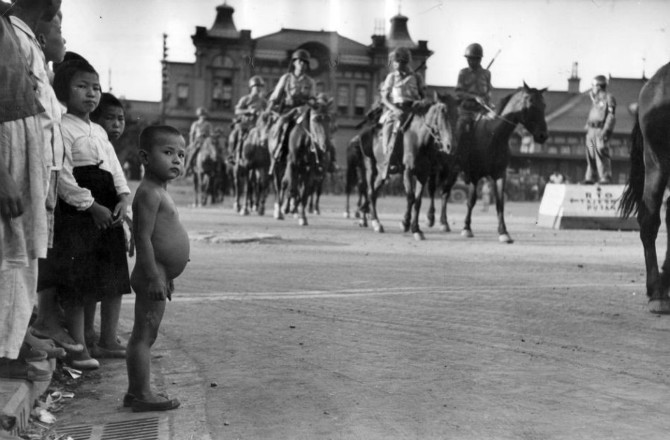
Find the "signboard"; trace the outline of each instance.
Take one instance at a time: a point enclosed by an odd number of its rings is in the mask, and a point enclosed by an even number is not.
[[[625,185],[589,185],[555,184],[548,183],[545,188],[538,215],[537,225],[541,227],[548,227],[556,229],[596,229],[619,230],[640,230],[635,217],[624,219],[619,217],[618,207]]]

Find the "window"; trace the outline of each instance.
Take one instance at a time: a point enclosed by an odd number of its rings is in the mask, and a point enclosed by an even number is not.
[[[367,100],[367,88],[364,86],[356,86],[354,100],[354,114],[357,116],[361,116],[365,114],[365,109],[368,105]]]
[[[231,108],[232,100],[232,78],[222,78],[218,77],[214,78],[212,92],[212,110],[222,110]]]
[[[185,107],[188,105],[189,91],[189,85],[184,83],[180,83],[178,84],[177,85],[177,106],[180,107]]]
[[[350,99],[350,89],[349,85],[344,84],[338,86],[337,91],[337,110],[340,115],[346,115],[348,112],[349,103]]]

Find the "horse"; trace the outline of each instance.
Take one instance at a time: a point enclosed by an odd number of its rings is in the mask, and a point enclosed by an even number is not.
[[[293,200],[297,207],[297,214],[300,225],[304,226],[308,224],[306,214],[307,199],[313,188],[317,173],[321,172],[329,167],[330,154],[327,150],[330,139],[331,118],[330,109],[332,98],[325,103],[307,104],[292,130],[288,134],[288,153],[285,158],[277,158],[272,168],[275,186],[275,208],[274,215],[276,219],[284,219],[283,214],[288,213],[290,201]],[[275,123],[270,130],[271,136],[275,135],[278,124]]]
[[[202,141],[201,145],[196,154],[192,171],[193,175],[195,206],[205,206],[211,198],[212,203],[223,202],[223,195],[221,186],[225,186],[225,182],[221,182],[225,177],[225,163],[220,149],[219,140],[219,136],[208,136]]]
[[[251,210],[255,210],[260,216],[264,215],[268,184],[268,173],[271,160],[267,145],[267,138],[264,134],[266,123],[260,115],[255,124],[241,139],[237,139],[238,146],[233,159],[234,203],[234,209],[241,215],[249,215]],[[244,193],[244,206],[239,202]]]
[[[488,176],[494,183],[493,192],[496,202],[499,241],[503,243],[514,243],[507,230],[504,218],[504,196],[507,170],[510,160],[509,139],[519,123],[532,135],[535,142],[544,143],[548,137],[545,115],[545,103],[543,94],[547,88],[539,90],[530,87],[524,82],[523,87],[502,99],[498,111],[491,117],[481,117],[475,123],[473,128],[473,139],[468,146],[461,146],[455,154],[459,168],[463,173],[465,181],[468,185],[467,213],[461,235],[470,238],[474,236],[471,229],[472,212],[477,199],[476,186],[480,179]],[[444,221],[443,225],[447,225],[446,214],[446,200],[456,180],[453,174],[442,183],[443,189],[441,222]]]
[[[663,314],[670,314],[670,298],[668,294],[670,287],[670,235],[662,270],[659,274],[658,262],[655,243],[661,222],[660,214],[665,188],[669,185],[670,169],[670,86],[670,62],[659,69],[643,86],[639,95],[637,120],[632,133],[631,161],[629,178],[620,202],[619,209],[622,216],[627,217],[636,213],[640,229],[640,237],[643,245],[646,269],[646,287],[649,300],[649,310],[654,313]],[[666,227],[670,230],[670,205],[667,205],[665,216]]]
[[[353,189],[356,188],[358,197],[356,205],[355,218],[361,218],[361,212],[369,212],[369,203],[367,195],[366,173],[361,144],[366,128],[361,133],[354,136],[350,141],[347,147],[347,164],[345,178],[345,205],[344,218],[350,218],[350,196]],[[359,226],[367,227],[367,222]]]
[[[453,124],[455,120],[456,102],[451,96],[434,93],[434,103],[415,106],[407,126],[396,139],[396,144],[391,153],[390,163],[402,159],[403,182],[406,196],[406,209],[401,225],[403,232],[411,232],[416,240],[424,240],[424,235],[419,226],[419,214],[423,189],[430,175],[435,172],[435,167],[440,165],[440,156],[451,154]],[[381,233],[385,230],[378,217],[376,204],[379,191],[388,177],[383,168],[386,162],[383,141],[375,128],[362,142],[367,184],[371,223],[374,231]],[[360,224],[364,225],[367,216],[364,212]],[[371,143],[367,137],[372,139]]]

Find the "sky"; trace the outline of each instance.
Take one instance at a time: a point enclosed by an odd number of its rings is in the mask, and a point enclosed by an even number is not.
[[[427,62],[426,82],[431,85],[455,85],[458,71],[466,65],[463,53],[468,43],[479,42],[484,48],[484,66],[500,51],[491,69],[494,87],[516,88],[525,82],[534,87],[565,92],[573,63],[577,61],[582,91],[587,89],[593,76],[599,74],[630,78],[648,77],[670,60],[670,0],[226,0],[227,4],[235,8],[234,19],[237,29],[249,29],[253,39],[287,28],[333,31],[366,45],[371,44],[371,35],[389,31],[391,17],[400,12],[409,18],[408,29],[413,41],[427,40],[429,49],[434,52]],[[195,60],[192,38],[196,26],[212,27],[216,14],[215,8],[224,0],[63,0],[63,32],[69,49],[86,57],[100,73],[102,88],[129,99],[159,101],[161,88],[162,33],[168,33],[168,60],[191,63]]]

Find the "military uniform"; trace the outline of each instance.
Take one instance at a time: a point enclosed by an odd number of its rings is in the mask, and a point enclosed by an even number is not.
[[[203,118],[199,118],[202,116],[206,116],[206,111],[201,107],[198,111],[199,119],[192,123],[189,134],[189,145],[186,152],[185,167],[185,173],[189,174],[192,170],[194,158],[202,145],[205,138],[212,135],[213,131],[210,122]]]
[[[248,132],[256,123],[259,114],[265,110],[267,106],[267,100],[259,93],[251,93],[240,98],[235,108],[236,115],[234,128],[231,132],[229,138],[229,143],[232,147],[234,156],[241,154],[241,143]],[[264,86],[262,79],[256,80],[256,76],[250,80],[250,87],[257,86]]]
[[[586,153],[587,167],[585,177],[585,183],[593,183],[598,179],[600,183],[611,183],[611,159],[610,150],[608,142],[615,124],[615,116],[616,102],[613,96],[605,90],[599,90],[596,92],[591,92],[590,96],[592,101],[592,105],[587,120],[586,127]]]
[[[282,152],[286,150],[287,146],[288,135],[294,126],[299,113],[296,109],[300,108],[310,101],[316,99],[316,84],[314,80],[304,72],[298,76],[294,72],[293,61],[298,60],[305,61],[309,66],[309,54],[306,50],[298,49],[291,58],[290,71],[282,76],[273,91],[268,100],[268,104],[269,108],[277,107],[281,115],[277,123],[280,127],[275,138],[270,146],[273,158],[277,159]]]
[[[402,136],[401,132],[412,114],[411,110],[414,103],[423,99],[425,84],[420,74],[412,72],[408,69],[397,69],[388,74],[381,88],[382,101],[386,106],[386,110],[381,119],[384,150],[387,157],[386,162],[390,163],[394,147],[398,136]],[[391,55],[392,60],[410,65],[411,54],[407,48],[397,48]],[[394,108],[400,109],[401,113],[394,112]]]

